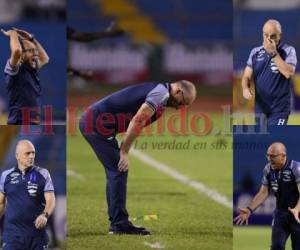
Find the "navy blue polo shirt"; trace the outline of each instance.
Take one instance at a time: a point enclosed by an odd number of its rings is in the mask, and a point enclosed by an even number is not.
[[[8,124],[22,124],[22,108],[40,108],[41,104],[40,102],[41,90],[40,79],[39,79],[37,70],[32,68],[25,64],[20,64],[13,67],[8,60],[4,71],[5,73],[5,81],[9,99],[9,107]],[[39,120],[40,118],[39,112],[31,111],[30,116],[31,120]]]
[[[271,192],[275,195],[276,199],[276,207],[279,209],[286,209],[289,207],[294,208],[299,200],[299,193],[297,185],[300,183],[300,163],[293,160],[286,162],[284,167],[280,170],[273,170],[269,164],[266,165],[263,171],[262,185],[267,186]]]
[[[255,86],[255,105],[256,113],[263,113],[268,114],[285,112],[286,113],[290,113],[291,107],[291,84],[290,79],[286,79],[285,76],[280,73],[275,63],[271,57],[262,46],[252,49],[248,60],[246,65],[253,69],[253,74]],[[277,50],[282,59],[287,63],[295,67],[297,63],[296,51],[293,47],[282,43],[278,46]]]
[[[6,240],[13,235],[28,236],[46,236],[46,232],[45,228],[37,229],[34,224],[35,219],[44,211],[45,203],[44,192],[54,192],[53,184],[48,170],[36,166],[32,166],[23,173],[22,173],[18,167],[12,168],[3,172],[0,181],[0,191],[6,196],[6,206],[4,220],[3,238]]]
[[[151,123],[157,120],[162,114],[170,96],[170,83],[152,83],[144,83],[130,86],[114,93],[100,100],[89,107],[88,110],[93,111],[93,115],[94,119],[100,119],[102,122],[104,127],[112,131],[111,135],[115,135],[116,133],[125,132],[132,118],[137,112],[143,103],[147,103],[151,107],[155,113],[148,122]],[[109,116],[111,118],[106,118]]]

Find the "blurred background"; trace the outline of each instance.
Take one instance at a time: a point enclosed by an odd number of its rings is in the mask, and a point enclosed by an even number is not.
[[[68,83],[68,98],[69,106],[85,106],[116,90],[131,84],[149,81],[171,82],[180,79],[184,79],[196,82],[199,97],[194,106],[199,110],[222,112],[221,105],[231,103],[232,59],[232,0],[224,0],[201,1],[195,0],[166,0],[162,1],[136,0],[73,0],[67,2],[67,22],[69,27],[79,31],[104,31],[113,21],[127,33],[123,37],[107,38],[89,43],[69,42],[68,62],[70,67],[87,73],[86,79],[70,76]]]
[[[254,101],[250,102],[245,100],[242,95],[241,82],[242,73],[246,65],[247,60],[250,54],[251,49],[262,44],[262,25],[269,19],[276,19],[281,23],[283,34],[282,41],[294,47],[295,47],[298,59],[298,64],[296,70],[296,74],[292,80],[293,90],[292,111],[293,113],[290,117],[289,124],[300,124],[300,117],[299,113],[300,109],[300,61],[299,57],[300,53],[300,0],[288,0],[284,1],[278,0],[234,0],[234,23],[233,27],[234,31],[234,70],[233,93],[233,108],[235,113],[248,113],[254,111]]]
[[[260,187],[264,168],[268,162],[265,156],[268,148],[272,143],[278,141],[284,143],[287,148],[287,155],[289,160],[300,161],[300,150],[298,146],[299,142],[295,135],[299,133],[299,126],[286,126],[285,128],[273,126],[268,128],[268,133],[258,133],[260,132],[248,134],[234,133],[233,140],[233,187],[234,217],[238,216],[238,208],[248,206],[250,202],[258,191]],[[249,226],[240,227],[234,226],[234,249],[238,250],[253,249],[251,250],[268,249],[271,243],[271,225],[273,212],[276,206],[276,198],[271,194],[268,199],[256,210],[249,220]],[[236,132],[239,131],[240,126],[235,127]],[[291,249],[289,242],[286,249]]]
[[[1,0],[0,3],[0,28],[6,30],[15,27],[20,29],[24,29],[29,32],[34,34],[36,38],[43,46],[47,52],[50,58],[50,62],[41,69],[40,73],[40,77],[42,88],[42,93],[41,98],[42,106],[49,105],[53,106],[53,123],[58,124],[65,123],[66,93],[66,75],[65,71],[66,65],[66,55],[65,8],[65,0]],[[0,68],[1,72],[0,77],[0,124],[6,124],[7,118],[7,94],[4,82],[4,68],[10,56],[9,38],[0,33],[0,49],[1,53],[0,60]]]
[[[50,240],[49,249],[65,249],[66,227],[66,130],[64,126],[53,126],[53,135],[46,134],[44,128],[39,126],[31,126],[31,133],[24,133],[20,126],[1,126],[0,131],[0,159],[1,173],[5,170],[16,166],[17,162],[15,158],[15,148],[18,141],[24,139],[30,140],[34,144],[36,151],[35,165],[48,169],[49,171],[54,185],[56,201],[56,206],[53,214],[49,219],[47,229]]]

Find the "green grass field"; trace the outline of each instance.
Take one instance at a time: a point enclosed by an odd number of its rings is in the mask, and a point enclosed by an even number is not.
[[[79,134],[68,137],[68,168],[73,171],[73,175],[69,175],[67,184],[68,198],[67,214],[68,226],[68,249],[112,249],[116,250],[137,249],[151,249],[147,244],[156,244],[167,249],[200,249],[205,250],[232,249],[232,210],[213,201],[208,197],[137,160],[134,156],[130,156],[130,169],[129,173],[127,207],[131,218],[152,214],[158,214],[158,220],[146,221],[139,219],[133,223],[144,226],[151,230],[152,235],[147,237],[137,236],[122,236],[108,235],[107,207],[105,197],[105,180],[103,168],[96,158],[90,147]],[[137,140],[137,149],[161,162],[169,165],[192,180],[199,181],[212,188],[231,199],[232,187],[232,162],[231,137],[209,135],[204,137],[186,136],[171,136],[167,133],[163,136],[143,136]],[[172,142],[175,138],[177,143],[185,143],[190,141],[190,145],[201,142],[208,146],[204,149],[171,149],[159,150],[153,147],[153,143],[161,142],[166,143]],[[213,124],[220,126],[222,119],[221,115],[212,114]],[[220,141],[229,145],[220,149],[216,149],[211,146]],[[138,148],[142,143],[147,144],[147,149]]]
[[[233,250],[269,250],[271,245],[271,227],[264,227],[250,226],[246,227],[245,226],[241,227],[234,227],[233,234]],[[290,239],[289,239],[286,245],[286,250],[291,250],[291,244]]]

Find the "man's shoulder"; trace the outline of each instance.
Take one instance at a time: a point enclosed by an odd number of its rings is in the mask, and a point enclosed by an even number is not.
[[[1,178],[5,178],[4,179],[9,175],[14,172],[15,168],[16,167],[12,167],[12,168],[7,169],[2,172],[1,174]]]
[[[285,43],[281,45],[280,48],[285,49],[295,49],[295,47],[293,47],[293,46],[286,43]]]
[[[289,167],[291,170],[300,169],[300,162],[293,160],[291,160],[289,166]]]
[[[264,49],[262,45],[260,46],[259,46],[252,48],[251,53],[249,54],[254,55],[260,52],[260,51],[264,51]]]
[[[270,163],[267,163],[264,167],[263,171],[265,175],[266,174],[269,174],[271,170],[271,166]]]
[[[39,166],[34,166],[34,169],[32,169],[42,175],[45,179],[47,179],[49,175],[49,171],[45,168],[43,168]]]
[[[296,51],[294,47],[288,44],[282,44],[279,48],[284,51],[287,53],[285,54],[290,54],[292,51],[292,53],[296,53]]]

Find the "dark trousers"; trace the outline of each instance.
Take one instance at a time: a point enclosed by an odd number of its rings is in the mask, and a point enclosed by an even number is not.
[[[255,114],[256,125],[261,125],[266,124],[267,126],[278,125],[287,125],[288,120],[290,112],[283,112],[281,113],[274,113],[270,114],[258,113]]]
[[[118,169],[118,163],[120,158],[118,142],[114,137],[105,137],[94,131],[93,133],[86,133],[83,117],[80,121],[80,130],[82,134],[87,141],[88,142],[103,165],[105,169],[106,179],[106,193],[108,208],[108,213],[111,226],[116,226],[126,224],[128,223],[128,213],[126,209],[127,178],[129,172],[120,172]]]
[[[275,210],[272,228],[272,243],[271,250],[283,250],[285,249],[285,245],[288,237],[291,236],[292,248],[294,250],[300,250],[300,224],[296,221],[294,217],[289,211],[285,210]]]
[[[9,238],[7,236],[3,241],[3,245],[2,243],[3,250],[44,250],[48,249],[48,238],[46,237],[35,237],[11,235]]]

